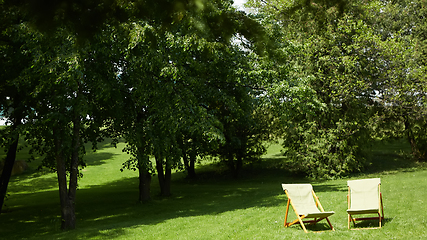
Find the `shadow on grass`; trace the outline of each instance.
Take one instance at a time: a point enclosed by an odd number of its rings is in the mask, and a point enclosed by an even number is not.
[[[379,226],[379,222],[377,218],[377,220],[373,219],[374,220],[365,220],[357,221],[356,224],[352,223],[350,223],[350,229],[359,229],[360,227],[360,230],[366,229],[367,230],[371,228],[378,228]],[[381,222],[381,226],[384,227],[387,223],[392,221],[392,218],[384,218]]]
[[[115,154],[107,152],[95,152],[91,153],[88,153],[84,158],[87,166],[98,166],[104,164],[112,158],[112,157],[118,155],[116,154]]]
[[[272,178],[264,179],[257,177],[251,180],[245,179],[233,181],[195,183],[174,181],[172,188],[174,195],[168,198],[163,198],[156,195],[156,186],[152,187],[153,200],[146,203],[139,203],[137,199],[138,193],[138,178],[128,178],[106,184],[78,190],[76,206],[78,230],[67,232],[60,232],[59,203],[57,190],[53,190],[35,194],[15,194],[14,198],[26,199],[34,205],[21,205],[12,207],[10,212],[2,213],[0,221],[2,235],[12,239],[27,238],[31,236],[42,236],[48,233],[51,237],[54,233],[56,239],[75,234],[78,238],[102,237],[104,230],[114,229],[114,235],[118,236],[124,233],[122,229],[142,225],[155,225],[171,219],[208,215],[217,215],[222,213],[244,209],[277,206],[284,203],[280,197],[281,191],[276,179]]]
[[[54,173],[46,168],[37,169],[32,166],[22,174],[11,177],[10,182],[17,186],[13,189],[19,189],[18,192],[34,192],[42,191],[53,188],[57,187],[58,185],[56,174],[49,176],[48,175]],[[97,154],[96,152],[91,154],[86,155],[87,162],[87,166],[92,166],[101,165],[116,155],[116,154],[102,152]],[[9,189],[8,192],[9,194],[13,194],[17,192],[13,190]]]
[[[33,193],[43,191],[54,188],[58,186],[57,178],[55,174],[50,175],[52,176],[46,176],[50,172],[38,172],[28,173],[12,177],[11,181],[16,187],[8,190],[8,194],[25,193]],[[46,175],[45,177],[40,178],[40,176],[43,176]]]
[[[406,171],[410,172],[420,168],[427,168],[427,163],[423,162],[419,162],[412,158],[411,154],[411,148],[408,142],[404,139],[396,139],[398,140],[377,141],[372,144],[371,148],[365,151],[367,162],[365,167],[362,171],[361,175],[376,173],[389,173]],[[295,168],[293,163],[280,153],[269,155],[269,158],[263,158],[264,167],[279,169],[283,171],[283,173],[295,178],[301,179],[307,176],[300,172]],[[358,175],[361,173],[356,173],[353,175]]]
[[[211,216],[244,209],[283,206],[285,200],[280,183],[312,183],[315,192],[347,192],[346,186],[326,183],[318,184],[305,178],[300,177],[289,169],[285,159],[277,156],[254,163],[246,165],[239,179],[234,181],[225,171],[204,171],[203,168],[198,169],[199,179],[195,180],[188,180],[176,176],[183,173],[174,174],[172,189],[174,195],[168,198],[156,197],[157,179],[153,176],[152,192],[153,200],[146,203],[137,202],[138,190],[138,178],[124,178],[118,181],[92,186],[78,190],[76,206],[77,216],[77,231],[60,232],[59,204],[58,191],[54,190],[39,191],[54,186],[48,181],[33,182],[29,179],[29,185],[33,184],[38,189],[36,194],[21,193],[14,196],[16,205],[10,207],[10,211],[0,215],[0,236],[5,236],[9,239],[29,238],[35,236],[41,238],[45,235],[55,239],[68,238],[80,239],[93,237],[100,238],[105,237],[118,238],[126,233],[125,229],[145,225],[155,225],[172,219],[210,215]],[[376,166],[376,171],[388,171],[402,168],[405,160],[392,153],[388,155],[377,150],[375,154],[380,157]],[[91,158],[87,165],[101,165],[115,154],[96,152]],[[390,156],[397,156],[395,165],[385,163],[390,160]],[[320,223],[312,228],[323,230],[328,228]]]
[[[321,220],[321,221],[315,224],[305,224],[305,226],[309,234],[310,233],[323,232],[332,231],[330,227],[327,223],[326,220]],[[300,229],[302,232],[303,230],[299,223],[297,223],[293,225],[288,228],[293,228]],[[305,234],[303,231],[301,234]]]
[[[88,165],[99,165],[103,163],[103,161],[110,159],[114,154],[100,152],[98,151],[105,149],[114,147],[111,144],[112,140],[104,140],[104,141],[97,143],[97,151],[90,150],[92,149],[92,143],[85,143],[86,155],[84,156],[84,160],[87,161]],[[31,174],[44,174],[50,172],[45,170],[41,171],[38,170],[43,158],[36,154],[32,154],[35,158],[34,160],[30,161],[31,154],[29,153],[31,147],[27,144],[23,138],[19,138],[19,145],[20,149],[17,153],[16,160],[24,160],[28,162],[29,168],[27,172],[23,175],[30,173]],[[0,159],[6,158],[6,153],[4,149],[0,147]]]
[[[419,162],[412,158],[410,154],[411,150],[408,142],[402,139],[398,140],[382,141],[375,142],[372,148],[368,153],[368,165],[363,173],[392,173],[398,171],[413,171],[418,168],[424,168],[425,164]]]

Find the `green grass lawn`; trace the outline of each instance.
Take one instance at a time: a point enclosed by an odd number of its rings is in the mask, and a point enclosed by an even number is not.
[[[173,196],[166,198],[158,197],[157,179],[153,177],[152,191],[153,201],[146,203],[138,203],[137,198],[138,184],[137,173],[132,171],[120,172],[121,163],[128,157],[121,152],[122,144],[117,148],[111,148],[107,142],[99,151],[87,155],[88,166],[83,171],[84,177],[80,180],[76,204],[78,221],[76,230],[65,232],[60,230],[60,219],[59,196],[55,174],[35,171],[36,163],[31,163],[29,171],[22,175],[13,177],[9,186],[9,196],[6,202],[5,212],[0,214],[0,239],[408,239],[420,239],[427,238],[427,208],[425,204],[427,197],[427,168],[422,164],[418,164],[403,157],[407,148],[402,141],[379,145],[372,153],[372,164],[364,174],[358,174],[346,179],[323,181],[315,181],[297,176],[288,171],[277,145],[272,145],[262,162],[246,167],[240,179],[234,180],[217,170],[218,165],[214,164],[198,169],[199,179],[195,181],[186,180],[183,173],[174,173],[172,187]],[[336,232],[329,231],[305,234],[298,224],[284,229],[283,224],[286,205],[286,198],[281,188],[281,183],[311,183],[322,204],[326,211],[336,211],[330,218]],[[346,181],[350,179],[372,178],[381,177],[385,219],[382,229],[353,231],[347,229]],[[326,220],[308,230],[327,230]],[[377,221],[364,222],[364,226],[377,226]],[[18,157],[25,158],[25,152]],[[294,220],[294,213],[289,216]]]

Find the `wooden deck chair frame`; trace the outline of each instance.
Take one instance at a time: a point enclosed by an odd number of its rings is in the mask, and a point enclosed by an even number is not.
[[[284,227],[288,227],[299,222],[305,233],[308,233],[305,224],[311,225],[316,223],[324,219],[327,221],[332,231],[335,231],[328,217],[335,212],[325,212],[317,196],[312,188],[311,184],[282,184],[283,189],[288,198],[284,223]],[[300,186],[305,185],[311,189],[311,193],[315,201],[315,206],[317,210],[310,213],[302,214],[298,212],[297,208],[294,203],[291,196],[292,194],[289,193],[288,188],[291,185],[298,185]],[[297,217],[297,219],[291,222],[287,222],[289,210],[289,206],[293,206],[292,207]],[[315,218],[312,220],[303,220],[307,218]],[[320,207],[320,211],[318,210]]]
[[[384,220],[384,215],[382,195],[380,185],[381,187],[381,182],[379,178],[373,178],[371,179],[351,180],[347,182],[348,188],[348,193],[347,197],[348,207],[347,214],[348,212],[348,229],[350,229],[350,224],[352,221],[354,226],[356,225],[356,221],[369,220],[379,220],[379,227],[367,228],[355,228],[351,230],[370,229],[377,229],[382,227],[382,220]],[[354,185],[360,185],[369,189],[375,188],[378,192],[374,194],[378,196],[378,199],[373,200],[378,203],[378,207],[372,207],[364,209],[352,209],[352,191],[354,191]],[[362,217],[356,218],[352,215],[360,215],[363,214],[376,214],[379,216],[367,217]]]

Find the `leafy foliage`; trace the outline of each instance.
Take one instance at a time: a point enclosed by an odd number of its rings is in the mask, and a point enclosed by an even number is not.
[[[250,6],[257,7],[260,16],[271,31],[275,31],[277,36],[283,36],[290,41],[297,51],[289,51],[293,59],[287,61],[293,63],[293,68],[288,75],[271,88],[269,95],[273,104],[272,112],[276,114],[278,132],[283,139],[284,155],[293,160],[296,168],[315,178],[333,178],[347,175],[351,172],[363,169],[365,162],[364,150],[369,146],[374,133],[387,132],[383,127],[390,126],[396,121],[403,127],[394,128],[412,140],[414,153],[418,151],[415,146],[415,132],[420,145],[425,143],[422,137],[424,123],[418,122],[422,118],[424,89],[421,85],[423,77],[418,75],[421,71],[413,57],[417,56],[410,34],[415,22],[398,18],[398,13],[411,11],[409,6],[418,5],[414,3],[391,8],[392,3],[378,1],[367,4],[358,1],[326,2],[316,1],[276,1],[272,2],[258,1],[250,1]],[[320,23],[322,27],[314,27]]]

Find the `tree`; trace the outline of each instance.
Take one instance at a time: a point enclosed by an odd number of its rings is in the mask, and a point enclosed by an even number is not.
[[[400,75],[407,64],[402,64],[406,51],[396,54],[404,48],[401,40],[385,39],[372,28],[369,12],[378,2],[368,5],[358,1],[346,1],[345,5],[336,2],[324,3],[326,2],[298,1],[294,2],[278,1],[276,5],[258,1],[253,1],[265,17],[267,25],[276,30],[293,42],[292,44],[301,50],[294,55],[296,69],[289,79],[272,88],[271,96],[276,98],[278,117],[286,155],[292,159],[300,170],[314,177],[323,178],[338,177],[360,169],[364,166],[363,149],[369,146],[373,124],[372,120],[382,108],[377,100],[379,95],[384,96],[384,92],[391,89],[390,83]],[[322,27],[315,27],[320,22]],[[399,60],[393,58],[400,55]],[[277,28],[278,24],[284,28]]]
[[[170,195],[170,170],[179,164],[181,155],[176,133],[185,131],[179,119],[184,119],[185,124],[195,123],[198,117],[204,120],[195,128],[206,136],[218,136],[217,123],[200,100],[203,91],[210,90],[209,81],[201,81],[200,72],[190,73],[185,59],[192,62],[193,54],[185,54],[184,40],[193,35],[206,46],[201,52],[214,51],[217,45],[221,49],[229,45],[231,37],[238,31],[244,32],[252,42],[257,40],[258,49],[264,49],[262,30],[259,24],[242,14],[231,9],[231,1],[177,1],[170,2],[132,1],[89,1],[82,3],[72,3],[67,0],[57,2],[47,1],[42,8],[30,1],[1,1],[2,13],[11,9],[11,19],[34,36],[25,36],[21,33],[16,36],[23,44],[14,46],[5,44],[5,52],[19,47],[28,53],[28,65],[24,65],[26,85],[31,87],[26,104],[28,112],[16,107],[14,112],[21,114],[6,116],[20,120],[18,116],[26,116],[26,123],[22,130],[34,150],[44,157],[43,165],[57,172],[60,193],[62,229],[75,229],[75,198],[80,167],[84,166],[83,156],[85,152],[83,142],[95,142],[105,136],[116,136],[125,132],[140,171],[140,178],[145,194],[149,191],[151,165],[148,157],[150,153],[158,157],[156,166],[164,195]],[[149,21],[155,31],[134,31],[137,40],[133,41],[127,37],[133,26],[144,28]],[[118,115],[127,103],[131,103],[133,120],[128,120]],[[140,32],[152,45],[138,46]],[[11,108],[7,105],[13,99],[2,99],[2,110]],[[15,75],[10,80],[7,84],[18,86]],[[12,66],[16,62],[5,60],[5,66]],[[142,65],[138,57],[149,56]],[[130,128],[122,127],[130,122]],[[159,58],[158,52],[165,54]],[[137,76],[138,71],[144,75]],[[205,62],[205,68],[210,62]],[[116,94],[112,89],[118,89]]]
[[[425,160],[427,156],[426,148],[427,146],[427,138],[425,137],[427,132],[426,111],[426,80],[425,76],[426,68],[425,54],[426,44],[425,26],[426,8],[426,1],[389,1],[379,5],[373,5],[376,11],[371,14],[369,20],[373,22],[374,30],[381,36],[383,40],[390,43],[388,47],[390,54],[395,57],[386,64],[392,66],[388,72],[388,81],[384,82],[381,92],[384,111],[380,118],[385,124],[380,125],[387,134],[388,137],[402,137],[407,139],[411,146],[414,158],[420,160]],[[397,128],[389,128],[397,125]]]
[[[67,30],[57,31],[55,37],[39,35],[37,39],[27,42],[36,57],[32,62],[31,71],[28,76],[30,80],[37,83],[31,93],[33,103],[25,128],[27,142],[33,147],[33,151],[44,157],[42,164],[57,173],[60,197],[62,229],[72,229],[76,228],[75,202],[78,179],[81,175],[79,168],[85,166],[83,159],[85,153],[84,142],[91,141],[96,149],[96,142],[104,136],[103,129],[108,130],[104,125],[112,111],[114,95],[113,89],[117,84],[117,77],[119,70],[120,59],[115,59],[118,55],[119,43],[114,47],[110,46],[114,39],[115,29],[106,29],[103,36],[97,35],[100,39],[98,43],[89,43],[84,47],[76,45],[76,40]]]
[[[265,152],[264,143],[269,137],[271,132],[269,128],[269,117],[261,114],[263,114],[262,109],[261,95],[265,93],[264,84],[269,83],[272,79],[260,65],[261,60],[256,58],[256,54],[250,53],[246,53],[234,45],[218,59],[210,63],[210,67],[215,66],[215,74],[211,74],[209,80],[214,90],[203,96],[203,105],[207,107],[208,112],[218,123],[213,126],[219,126],[221,133],[217,141],[211,142],[211,148],[202,148],[211,155],[218,157],[228,168],[232,176],[238,177],[244,164],[253,162],[258,160],[261,155]]]
[[[227,94],[234,94],[225,89],[229,87],[243,89],[248,88],[242,80],[245,76],[237,74],[239,68],[244,61],[244,57],[236,48],[231,46],[231,37],[238,32],[246,35],[256,50],[262,51],[265,49],[263,31],[259,24],[242,13],[231,8],[231,3],[227,1],[218,1],[211,4],[206,4],[203,10],[195,13],[190,11],[185,12],[180,22],[169,27],[165,30],[156,24],[149,24],[145,21],[135,22],[132,32],[133,39],[127,57],[127,65],[123,72],[123,81],[128,82],[129,96],[132,101],[133,116],[142,116],[134,118],[137,122],[129,122],[126,132],[129,145],[126,150],[133,155],[132,159],[125,163],[124,167],[136,169],[142,166],[147,178],[140,176],[140,180],[145,178],[149,182],[149,175],[153,174],[154,165],[148,156],[154,154],[156,161],[155,167],[158,175],[162,195],[170,195],[170,179],[171,169],[181,165],[181,156],[186,160],[189,152],[190,161],[184,161],[184,165],[194,176],[194,162],[197,155],[203,155],[216,145],[217,139],[222,137],[221,127],[216,115],[211,112],[211,105],[215,102],[214,98],[233,98]],[[196,139],[203,139],[204,144],[194,144]],[[246,89],[244,94],[250,93]],[[139,130],[134,129],[137,125]]]
[[[33,89],[34,83],[27,80],[31,61],[32,57],[31,50],[27,48],[25,41],[34,37],[19,20],[20,14],[13,11],[13,10],[0,5],[0,11],[3,15],[3,20],[0,24],[0,53],[2,57],[0,60],[0,77],[1,81],[0,86],[0,113],[4,118],[8,120],[8,126],[1,130],[1,146],[5,147],[7,152],[4,167],[0,179],[0,213],[2,208],[7,191],[8,185],[18,148],[18,141],[22,131],[23,122],[32,106],[31,97],[27,93]]]
[[[71,49],[72,43],[63,40],[63,36],[59,35],[54,39],[51,38],[49,44],[46,39],[39,35],[36,44],[44,43],[45,45],[33,46],[34,55],[41,56],[33,60],[32,70],[34,69],[29,76],[32,81],[39,78],[40,80],[32,92],[33,101],[35,102],[33,109],[28,118],[28,124],[26,124],[26,139],[40,155],[45,156],[43,163],[46,166],[57,172],[59,191],[60,194],[62,229],[71,229],[75,228],[75,196],[77,185],[79,158],[81,143],[80,134],[82,117],[80,108],[82,92],[80,85],[82,74],[79,74],[78,58]],[[48,45],[53,46],[59,42],[64,46],[60,49],[48,50]],[[67,170],[70,174],[69,187],[67,187]],[[57,60],[51,62],[51,58]]]

